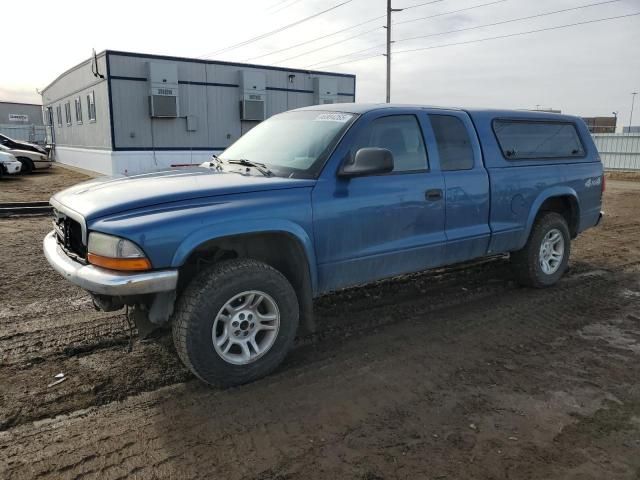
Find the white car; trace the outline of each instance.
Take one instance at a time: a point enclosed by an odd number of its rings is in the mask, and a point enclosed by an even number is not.
[[[4,150],[0,150],[0,177],[5,174],[17,174],[21,172],[22,164],[13,154],[5,152]]]
[[[11,154],[17,158],[17,159],[22,165],[21,171],[24,173],[30,173],[34,170],[45,169],[52,167],[52,163],[46,154],[32,151],[9,148],[4,145],[0,144],[0,152],[3,152]]]

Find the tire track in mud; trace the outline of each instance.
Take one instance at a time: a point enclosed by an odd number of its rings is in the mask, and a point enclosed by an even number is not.
[[[430,313],[428,322],[418,306],[406,312],[407,316],[364,338],[353,337],[339,342],[322,342],[295,350],[292,360],[272,376],[249,385],[224,391],[213,391],[195,382],[168,387],[126,399],[122,404],[113,404],[30,425],[23,425],[0,434],[0,450],[6,460],[0,460],[0,471],[12,478],[69,478],[85,473],[107,478],[125,477],[133,475],[196,478],[206,473],[218,478],[264,478],[267,472],[297,471],[305,462],[294,460],[322,456],[322,451],[341,444],[347,434],[351,439],[348,444],[373,442],[372,451],[382,448],[374,439],[385,440],[369,426],[376,423],[383,429],[414,410],[422,416],[441,399],[437,393],[455,385],[464,393],[469,385],[479,386],[478,381],[505,385],[512,370],[495,370],[506,352],[516,352],[508,361],[538,377],[536,386],[518,386],[526,394],[539,395],[539,386],[559,373],[542,367],[551,354],[560,365],[582,349],[582,343],[553,348],[554,341],[601,319],[607,311],[616,315],[640,305],[639,299],[622,297],[616,293],[633,278],[622,274],[598,274],[571,278],[550,290],[512,289],[510,294],[474,300]],[[484,406],[476,403],[449,413],[464,422],[460,427],[468,430],[468,413]],[[307,469],[308,478],[323,478]]]
[[[156,342],[136,343],[132,353],[125,353],[126,337],[116,335],[122,331],[115,329],[116,337],[93,337],[85,344],[63,345],[57,342],[50,350],[50,356],[44,361],[43,357],[26,358],[0,369],[0,383],[7,382],[20,386],[20,390],[11,388],[0,394],[0,398],[12,398],[13,408],[1,408],[0,431],[31,421],[52,417],[130,397],[192,379],[191,375],[177,359],[169,334]],[[473,303],[485,298],[490,298],[510,290],[518,290],[510,279],[508,265],[502,258],[482,263],[471,269],[458,267],[449,272],[445,269],[387,281],[369,286],[354,288],[321,298],[317,308],[319,329],[316,333],[297,339],[295,349],[331,342],[342,342],[349,337],[412,318]],[[52,391],[43,388],[58,371],[64,372],[69,380]],[[363,304],[352,301],[356,297],[365,299]],[[33,399],[37,401],[27,401],[25,391]],[[113,321],[116,316],[100,320]],[[66,338],[77,338],[77,332]]]
[[[89,351],[99,348],[99,345],[120,344],[127,341],[128,336],[124,314],[107,315],[92,311],[86,312],[81,311],[63,316],[63,322],[56,318],[42,318],[25,323],[23,329],[7,329],[6,333],[0,337],[0,365],[17,365],[43,361],[51,357],[71,354],[76,351]]]
[[[144,343],[136,342],[131,355],[126,352],[128,333],[124,329],[124,315],[76,312],[59,320],[47,318],[46,325],[25,324],[20,332],[10,331],[2,338],[4,364],[0,369],[0,382],[17,386],[0,393],[1,405],[12,399],[13,407],[0,407],[0,431],[27,422],[71,412],[75,410],[104,404],[191,379],[190,375],[178,360],[168,335],[155,342]],[[347,290],[323,297],[318,302],[319,332],[297,340],[296,348],[373,329],[406,318],[419,309],[423,312],[433,311],[494,294],[512,286],[508,273],[508,265],[502,260],[480,262],[472,269],[460,267],[418,274]],[[64,372],[69,379],[51,391],[44,388],[57,372]],[[353,297],[363,298],[364,302],[354,302]],[[495,280],[486,282],[487,274]],[[82,318],[80,325],[74,323]]]

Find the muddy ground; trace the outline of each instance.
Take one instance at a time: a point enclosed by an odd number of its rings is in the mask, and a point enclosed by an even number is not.
[[[215,391],[199,383],[178,361],[168,336],[148,343],[135,342],[128,353],[128,332],[123,314],[94,312],[87,296],[49,269],[41,253],[41,240],[50,227],[48,217],[0,219],[0,236],[5,255],[0,280],[0,478],[103,479],[138,478],[199,478],[263,480],[308,479],[640,479],[640,182],[608,181],[605,223],[576,240],[568,274],[554,289],[532,290],[514,285],[505,259],[495,259],[470,266],[409,276],[323,297],[316,302],[320,332],[300,339],[284,365],[272,376],[239,388]],[[46,387],[62,371],[68,380],[53,387]]]
[[[54,163],[50,169],[34,171],[32,174],[12,175],[4,175],[0,180],[0,203],[5,202],[46,201],[56,192],[76,183],[90,179],[91,177],[79,171],[64,167]]]

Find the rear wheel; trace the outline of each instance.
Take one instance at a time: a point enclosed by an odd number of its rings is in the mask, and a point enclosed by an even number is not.
[[[21,170],[20,172],[23,173],[27,174],[32,173],[34,169],[34,165],[31,159],[30,159],[26,157],[18,157],[17,159],[19,160],[22,165]]]
[[[543,288],[555,284],[561,277],[566,270],[570,253],[570,234],[565,218],[560,214],[553,212],[545,212],[538,217],[533,227],[529,238],[524,248],[511,254],[511,260],[518,282],[524,285],[539,288]]]
[[[264,263],[249,259],[223,261],[198,275],[185,290],[177,304],[173,319],[173,338],[178,353],[182,361],[194,374],[207,383],[217,386],[231,386],[250,382],[270,373],[281,363],[293,343],[298,325],[298,304],[296,294],[289,282],[281,273]]]

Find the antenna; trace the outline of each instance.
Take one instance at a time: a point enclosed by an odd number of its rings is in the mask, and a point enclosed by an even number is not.
[[[102,79],[106,78],[105,77],[104,75],[100,74],[98,67],[97,56],[95,49],[92,49],[92,60],[91,69],[94,76],[94,77],[98,77]]]

